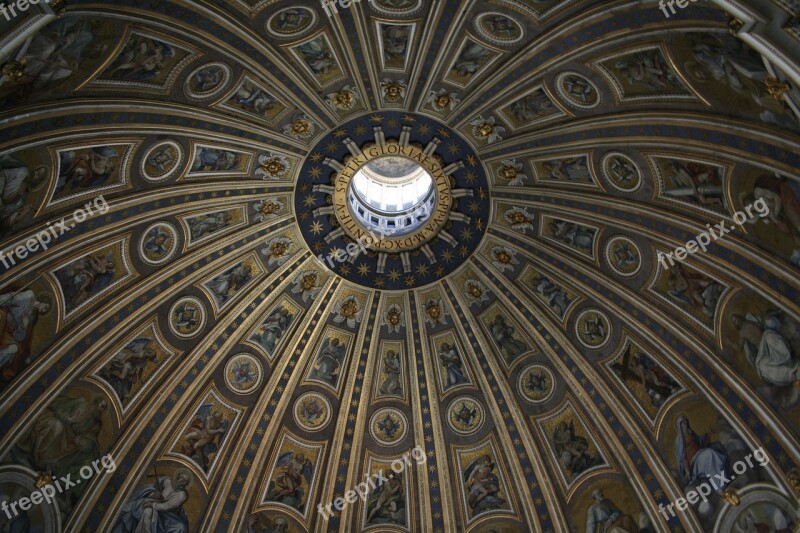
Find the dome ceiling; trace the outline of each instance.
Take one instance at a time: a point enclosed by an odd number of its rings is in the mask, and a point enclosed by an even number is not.
[[[797,4],[783,1],[724,4],[692,3],[667,17],[657,2],[375,0],[343,6],[251,0],[176,2],[142,0],[130,3],[72,1],[59,19],[41,5],[3,23],[0,89],[0,325],[0,424],[0,499],[9,505],[56,480],[78,480],[47,502],[0,516],[11,531],[195,531],[495,531],[788,531],[800,523],[800,277],[800,122],[798,118]],[[390,232],[389,219],[368,222],[347,195],[357,170],[385,156],[412,160],[432,176],[435,193],[404,231]]]

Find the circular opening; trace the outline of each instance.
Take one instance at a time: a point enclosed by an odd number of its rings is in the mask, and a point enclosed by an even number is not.
[[[434,209],[436,200],[434,180],[429,173],[413,160],[400,156],[383,156],[369,162],[359,169],[352,179],[348,193],[349,203],[354,216],[367,230],[375,230],[385,235],[400,235],[410,233],[427,221]]]

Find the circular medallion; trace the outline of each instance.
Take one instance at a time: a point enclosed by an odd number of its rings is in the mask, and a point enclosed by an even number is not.
[[[176,229],[170,223],[160,222],[151,225],[145,231],[140,241],[140,255],[145,262],[151,265],[158,265],[164,263],[172,257],[177,249],[178,233]]]
[[[588,348],[597,349],[602,347],[610,340],[611,334],[611,323],[607,316],[601,311],[594,309],[588,309],[580,313],[576,319],[575,330],[579,342]]]
[[[713,532],[727,532],[731,531],[740,532],[786,532],[790,531],[789,525],[800,523],[800,516],[793,498],[788,497],[773,487],[762,483],[750,485],[742,489],[737,489],[735,503],[728,501],[719,514]],[[708,509],[708,504],[704,509],[702,501],[697,510],[702,513]],[[740,464],[745,464],[745,460],[741,460]],[[734,474],[729,477],[739,477]],[[792,531],[798,531],[795,527]]]
[[[554,391],[554,380],[552,372],[546,367],[541,365],[536,364],[527,367],[520,373],[517,384],[517,388],[520,395],[528,401],[535,404],[542,403],[548,400]]]
[[[249,394],[258,388],[262,384],[264,372],[260,361],[252,355],[247,353],[241,353],[234,356],[226,363],[224,372],[226,384],[231,391],[238,394]]]
[[[297,37],[306,32],[315,25],[317,17],[316,12],[306,7],[297,6],[279,10],[269,18],[266,24],[267,31],[278,38]]]
[[[198,298],[189,296],[180,299],[174,303],[170,309],[169,318],[169,326],[171,331],[177,336],[181,338],[191,338],[198,334],[204,327],[207,319],[207,313],[204,305]]]
[[[497,44],[506,45],[515,43],[521,40],[524,35],[524,31],[521,25],[513,19],[507,16],[497,12],[486,12],[478,15],[475,19],[475,26],[480,34],[489,41]]]
[[[194,99],[205,99],[210,98],[220,93],[227,85],[231,77],[231,71],[229,67],[222,63],[215,62],[204,65],[193,71],[188,77],[184,85],[184,90],[187,95]]]
[[[408,289],[433,283],[453,271],[474,252],[486,231],[490,213],[489,187],[484,169],[472,147],[459,133],[430,117],[390,111],[360,117],[347,122],[320,140],[300,169],[294,202],[304,240],[325,266],[350,281],[363,286],[388,290]]]
[[[604,177],[613,187],[623,192],[632,192],[638,189],[641,185],[641,172],[632,159],[624,154],[616,152],[611,152],[604,155],[601,161],[601,166]]]
[[[600,94],[596,86],[587,78],[575,72],[563,72],[557,76],[555,83],[556,89],[563,100],[571,106],[582,109],[591,109],[598,106],[601,100]]]
[[[607,262],[613,271],[622,276],[628,277],[636,275],[640,271],[642,263],[640,251],[636,244],[629,238],[621,236],[617,236],[610,239],[606,245],[605,250],[605,257]]]
[[[147,181],[154,182],[159,182],[170,178],[180,167],[183,161],[184,153],[180,145],[173,141],[166,141],[154,145],[146,154],[141,163],[141,171],[142,175]]]
[[[408,429],[408,423],[406,417],[399,410],[392,408],[382,408],[375,412],[371,418],[369,426],[372,437],[381,444],[389,446],[396,444],[404,438]]]
[[[401,16],[410,15],[420,10],[422,6],[422,0],[375,0],[368,3],[370,7],[379,12],[388,15]]]
[[[296,401],[294,405],[293,414],[295,422],[302,428],[308,431],[316,431],[325,427],[331,419],[331,415],[332,409],[329,401],[321,394],[314,392],[309,392],[300,396]]]
[[[485,417],[483,408],[476,399],[468,396],[461,396],[453,400],[448,409],[447,414],[447,421],[450,428],[455,432],[461,435],[468,435],[476,432],[482,425]]]
[[[42,501],[41,488],[48,485],[55,491],[50,476],[41,472],[37,474],[28,468],[18,465],[7,464],[0,467],[0,498],[3,508],[11,510],[2,513],[3,531],[16,532],[29,532],[36,531],[49,532],[62,531],[61,520],[63,508],[59,508],[61,499],[57,496],[48,499],[45,492],[45,497]],[[30,496],[34,493],[39,493],[40,503],[32,505]],[[23,499],[29,500],[25,511],[20,503],[19,510],[15,506]],[[38,484],[39,480],[43,481],[43,485]]]

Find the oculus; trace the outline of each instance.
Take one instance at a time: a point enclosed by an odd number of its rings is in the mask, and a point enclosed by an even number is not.
[[[427,155],[419,146],[398,144],[392,141],[380,146],[376,145],[366,146],[358,156],[349,159],[334,181],[334,200],[335,212],[341,226],[356,241],[366,240],[367,232],[374,230],[382,231],[385,236],[369,245],[381,251],[396,252],[420,246],[434,237],[448,219],[452,201],[450,182],[439,159],[432,155]]]
[[[366,164],[354,175],[348,196],[350,207],[357,220],[367,229],[384,230],[383,233],[398,235],[406,234],[421,226],[429,219],[436,200],[434,182],[430,174],[417,163],[404,157],[392,156],[383,156]]]

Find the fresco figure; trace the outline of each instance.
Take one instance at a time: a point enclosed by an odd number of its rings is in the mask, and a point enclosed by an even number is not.
[[[490,56],[490,51],[482,45],[472,41],[468,41],[461,51],[452,68],[459,76],[469,78],[479,70],[488,60]]]
[[[228,211],[221,211],[212,213],[204,214],[193,217],[187,220],[191,240],[194,241],[200,238],[214,233],[230,225],[233,221],[232,214]]]
[[[21,161],[9,155],[0,155],[0,237],[10,234],[14,226],[26,220],[33,214],[34,208],[28,202],[31,196],[32,191],[47,181],[49,168],[43,165],[36,167],[32,175],[27,166]]]
[[[519,123],[525,123],[554,114],[559,112],[559,110],[543,90],[539,89],[533,93],[526,96],[510,105],[509,109]]]
[[[588,159],[584,156],[579,157],[555,159],[544,161],[542,165],[547,174],[542,178],[546,179],[562,181],[591,181],[588,166]]]
[[[182,448],[182,453],[196,461],[206,472],[209,467],[210,455],[217,452],[222,438],[229,428],[229,422],[223,416],[221,411],[213,409],[214,405],[209,403],[200,406],[184,436],[185,443]]]
[[[547,303],[557,315],[559,318],[563,318],[569,306],[572,301],[566,291],[554,283],[546,276],[539,276],[533,279],[534,284],[533,288]]]
[[[40,316],[46,315],[52,307],[52,301],[46,296],[42,295],[36,296],[32,289],[17,291],[0,294],[0,370],[2,370],[2,379],[4,383],[13,379],[32,359],[31,344],[34,331]]]
[[[302,513],[307,495],[302,487],[303,481],[310,485],[312,480],[313,468],[310,460],[301,452],[290,451],[281,455],[276,462],[276,468],[281,468],[275,479],[270,481],[266,497],[267,501],[274,501],[286,504],[296,509]]]
[[[252,112],[259,115],[263,115],[268,111],[274,109],[277,99],[267,92],[249,82],[244,82],[231,97],[229,102],[240,107],[245,110]]]
[[[276,349],[280,343],[281,339],[292,323],[294,317],[287,308],[281,307],[272,311],[254,333],[252,337],[267,353],[269,357],[274,357]]]
[[[128,398],[134,388],[142,385],[145,370],[148,363],[157,364],[158,360],[154,345],[154,340],[149,337],[140,337],[131,341],[114,356],[101,370],[99,374],[114,390],[121,404],[125,405]]]
[[[740,314],[733,314],[730,320],[739,334],[739,341],[748,361],[756,370],[765,384],[775,387],[784,387],[796,384],[800,389],[800,362],[798,356],[800,345],[800,328],[797,323],[778,311],[774,310],[763,315],[748,313],[744,316]]]
[[[474,460],[462,473],[467,493],[467,501],[473,517],[483,512],[498,508],[507,501],[500,496],[500,483],[498,475],[494,472],[496,465],[487,453]]]
[[[633,53],[618,60],[615,67],[630,86],[641,89],[642,88],[652,91],[659,91],[683,89],[683,85],[665,59],[659,50],[648,50]]]
[[[728,483],[717,477],[717,473],[727,479],[726,472],[730,472],[730,462],[728,454],[723,445],[718,442],[711,442],[709,433],[699,435],[692,430],[688,418],[679,415],[677,422],[678,432],[675,442],[675,454],[678,466],[679,479],[685,487],[714,479],[719,495],[723,492]]]
[[[344,359],[344,346],[341,346],[338,338],[326,338],[324,341],[316,358],[310,374],[310,378],[319,379],[335,388],[339,380],[341,365]]]
[[[28,433],[21,438],[17,445],[16,450],[24,455],[25,463],[37,470],[62,475],[69,473],[77,475],[78,469],[101,456],[98,438],[103,425],[102,418],[109,405],[103,396],[96,396],[89,400],[81,396],[59,395],[53,401],[35,421]]]
[[[648,525],[641,529],[630,515],[625,514],[609,499],[604,496],[602,489],[597,488],[592,493],[592,497],[594,501],[587,511],[586,524],[586,533],[649,533],[655,531]]]
[[[219,305],[224,304],[236,295],[242,287],[252,280],[252,267],[247,264],[239,263],[239,264],[213,278],[207,283],[207,287],[215,297]]]
[[[316,76],[325,74],[333,68],[338,68],[337,64],[325,40],[320,36],[310,41],[299,45],[296,49],[300,54],[304,61]]]
[[[120,155],[112,146],[94,146],[96,147],[59,152],[60,169],[55,191],[71,192],[77,189],[84,189],[98,187],[106,184],[117,169],[117,160]]]
[[[555,239],[567,244],[591,253],[594,243],[596,231],[595,229],[583,227],[575,223],[562,220],[554,220],[550,222],[550,229]]]
[[[682,199],[688,199],[701,206],[707,205],[722,211],[724,207],[721,168],[717,166],[698,162],[669,159],[666,164],[668,173],[666,177],[671,186],[664,193],[669,196]]]
[[[632,354],[631,346],[627,346],[621,363],[613,363],[612,368],[625,381],[639,382],[648,395],[653,406],[657,408],[664,404],[667,399],[679,391],[681,387],[664,369],[645,353],[638,351]]]
[[[725,289],[723,285],[702,273],[692,271],[679,262],[674,265],[670,266],[667,281],[667,294],[686,308],[696,310],[703,313],[709,319],[714,317],[718,302]]]
[[[446,387],[448,388],[459,384],[468,382],[463,369],[463,364],[455,346],[446,342],[441,344],[439,356],[442,365],[446,372]]]
[[[381,32],[383,47],[384,57],[386,61],[404,61],[408,48],[411,26],[405,25],[381,25]]]
[[[492,337],[505,353],[507,361],[511,361],[518,357],[530,349],[530,348],[524,340],[514,338],[515,329],[506,323],[506,318],[502,315],[498,314],[490,325]]]
[[[234,170],[238,170],[241,163],[241,154],[227,150],[218,149],[206,147],[199,147],[196,152],[190,172],[205,172],[212,171],[216,172]]]
[[[556,452],[562,464],[566,469],[570,473],[575,477],[579,474],[592,467],[604,463],[602,458],[597,452],[590,456],[589,451],[590,444],[586,438],[576,434],[574,420],[568,423],[562,420],[556,427],[553,432],[552,441],[555,447]]]
[[[189,522],[183,506],[188,500],[187,488],[190,483],[190,475],[187,469],[177,469],[172,478],[158,476],[155,483],[147,486],[137,492],[133,496],[123,508],[123,511],[111,533],[189,533]]]
[[[380,387],[380,393],[383,395],[394,395],[400,391],[400,380],[401,366],[398,354],[393,350],[388,350],[383,360],[383,370],[386,376],[386,377]]]
[[[66,309],[69,311],[97,295],[106,287],[112,283],[116,274],[116,269],[113,258],[113,251],[105,255],[99,254],[88,254],[55,271],[55,275],[59,282],[64,293]]]
[[[405,525],[406,519],[405,507],[406,509],[405,495],[403,491],[403,483],[399,474],[395,474],[385,481],[381,481],[379,485],[369,496],[366,507],[368,515],[366,520],[367,524],[392,524]]]
[[[176,51],[174,47],[164,42],[133,33],[115,61],[104,71],[103,76],[112,79],[119,80],[142,81],[158,77],[165,65],[166,59],[175,57]]]
[[[755,180],[752,194],[745,196],[742,201],[743,205],[750,205],[760,199],[765,203],[767,212],[766,216],[754,217],[748,220],[748,224],[755,224],[761,221],[766,224],[772,224],[782,235],[785,240],[790,241],[793,248],[792,263],[796,266],[800,266],[800,182],[784,176],[765,174],[760,176]]]

